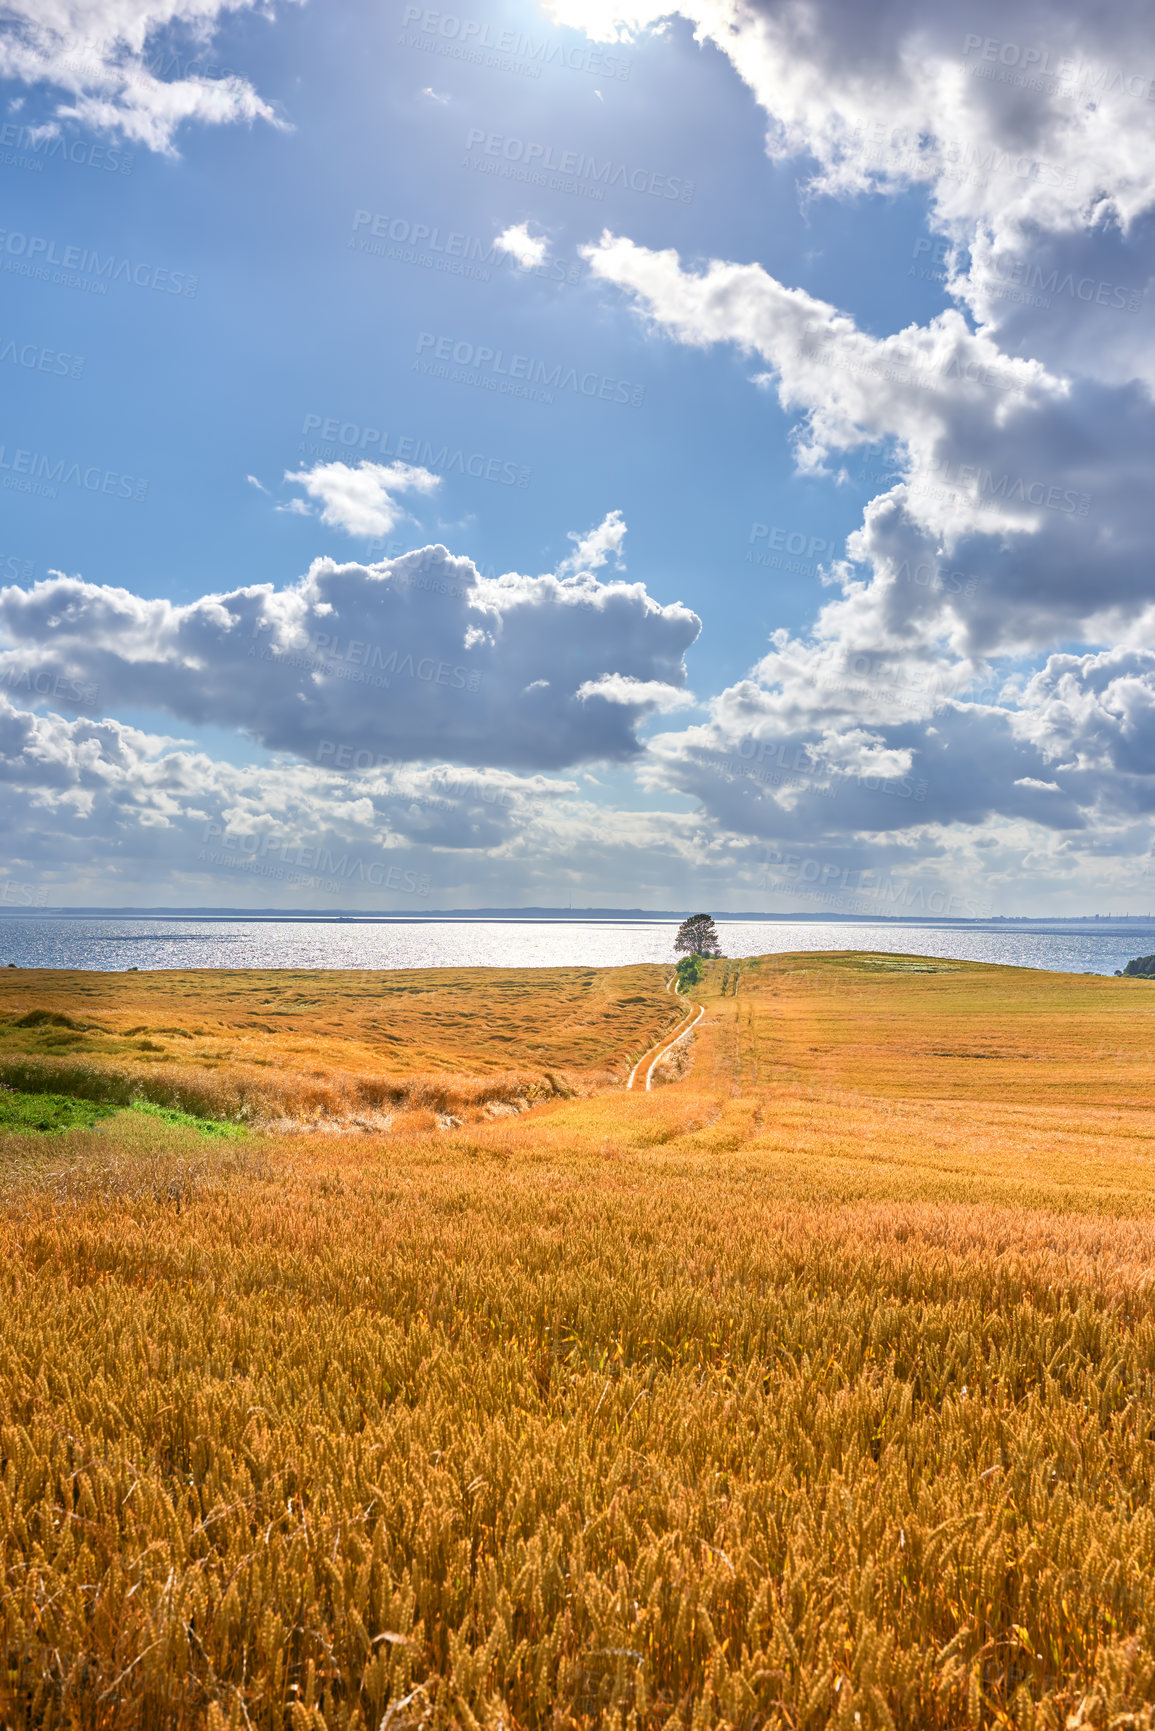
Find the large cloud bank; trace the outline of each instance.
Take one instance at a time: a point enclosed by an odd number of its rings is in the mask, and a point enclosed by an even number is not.
[[[661,901],[683,899],[707,844],[697,821],[679,814],[619,812],[594,803],[576,780],[490,769],[466,770],[451,764],[415,766],[340,748],[313,765],[282,756],[254,766],[224,763],[189,743],[115,722],[28,712],[0,692],[0,820],[5,836],[5,869],[0,875],[0,909],[23,911],[56,904],[139,905],[142,880],[153,904],[340,909],[393,907],[419,913],[436,906],[509,902],[512,897],[551,905],[568,890],[577,899],[604,882],[637,881],[639,849],[647,860],[646,888]]]
[[[339,751],[416,763],[444,759],[463,765],[549,771],[595,760],[628,760],[639,753],[638,724],[647,714],[676,706],[685,696],[684,652],[698,634],[699,619],[681,604],[658,605],[637,582],[601,581],[592,573],[481,578],[470,561],[435,546],[373,565],[318,559],[300,582],[281,590],[262,584],[179,605],[57,574],[29,588],[0,589],[0,634],[15,646],[0,654],[0,685],[15,694],[46,690],[57,699],[94,687],[96,701],[152,708],[189,723],[211,723],[238,728],[263,745],[314,762],[334,762]]]
[[[901,871],[984,885],[980,902],[1023,906],[1023,885],[1146,887],[1155,809],[1155,525],[1148,466],[1155,443],[1155,354],[1148,287],[1155,272],[1155,70],[1148,8],[1113,0],[1094,9],[804,0],[551,0],[554,16],[605,40],[679,16],[732,63],[765,114],[768,152],[795,164],[805,199],[922,194],[928,230],[910,267],[937,275],[949,306],[933,320],[878,335],[750,256],[694,260],[608,231],[585,250],[593,274],[620,290],[655,341],[732,353],[793,418],[796,463],[833,484],[864,459],[886,476],[826,576],[827,599],[806,633],[779,631],[694,726],[667,723],[644,744],[640,724],[686,702],[684,658],[699,622],[620,575],[623,520],[613,512],[548,576],[487,579],[440,546],[374,565],[323,559],[289,588],[256,585],[177,606],[64,577],[0,595],[0,693],[7,693],[1,771],[14,827],[33,853],[37,812],[97,829],[114,849],[182,848],[204,823],[251,835],[260,787],[273,828],[475,860],[474,881],[529,882],[574,858],[657,861],[616,881],[667,883],[682,869],[764,906],[782,858],[805,858],[822,884]],[[150,71],[149,46],[184,27],[207,38],[236,0],[20,3],[0,56],[1,71],[66,92],[58,113],[169,150],[180,121],[275,118],[244,81]],[[404,498],[434,489],[425,472],[328,463],[291,477],[330,529],[359,536],[405,520]],[[236,728],[278,756],[272,766],[242,771],[96,717],[118,703]],[[545,780],[607,762],[630,767],[676,810],[638,815],[585,804],[577,783]],[[35,695],[69,711],[70,720],[12,709]],[[539,244],[524,225],[503,235],[519,257]],[[443,778],[465,773],[477,782],[446,796]]]
[[[836,478],[864,455],[890,475],[825,577],[834,592],[805,637],[779,631],[748,677],[713,701],[709,723],[657,737],[647,770],[655,785],[692,794],[729,834],[806,840],[827,858],[873,859],[901,845],[912,859],[934,859],[950,848],[975,871],[1017,857],[1062,875],[1078,852],[1148,865],[1155,780],[1155,662],[1148,648],[1155,630],[1155,515],[1148,473],[1155,436],[1150,299],[1155,171],[1155,82],[1145,8],[1115,4],[1090,12],[892,5],[862,9],[839,0],[634,7],[556,0],[554,15],[602,37],[632,33],[676,12],[731,60],[767,114],[767,150],[803,165],[809,198],[926,190],[931,236],[920,255],[937,264],[954,308],[884,337],[749,259],[688,260],[608,231],[585,251],[593,272],[630,296],[656,341],[729,348],[749,363],[752,388],[773,392],[792,415],[799,468]]]

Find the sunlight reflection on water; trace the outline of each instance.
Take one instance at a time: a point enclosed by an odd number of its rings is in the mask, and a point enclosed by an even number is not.
[[[117,970],[128,968],[408,968],[488,966],[536,967],[672,961],[676,920],[504,921],[500,920],[350,921],[254,919],[40,918],[13,916],[0,923],[0,965]],[[773,952],[850,949],[958,958],[1063,971],[1111,973],[1132,957],[1155,952],[1155,923],[1114,921],[960,926],[736,920],[719,923],[723,952],[734,957]]]

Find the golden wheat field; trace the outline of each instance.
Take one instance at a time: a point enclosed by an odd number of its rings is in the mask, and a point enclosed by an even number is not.
[[[127,1109],[86,1130],[0,1136],[0,1513],[3,1724],[16,1727],[548,1728],[1151,1727],[1155,1722],[1155,1127],[1152,1104],[1155,985],[889,956],[837,954],[712,963],[694,995],[708,1014],[650,1094],[624,1091],[629,1064],[680,1016],[659,969],[489,975],[16,975],[2,983],[0,1075],[21,1085],[127,1088],[219,1058],[223,1080],[175,1103],[248,1112],[256,1128],[228,1141]],[[454,1052],[467,1104],[485,1076],[521,1076],[520,1111],[454,1124],[401,1090],[390,1128],[325,1135],[283,1129],[308,1113],[351,1128],[362,1081],[440,1076],[452,1091]],[[44,1049],[50,1028],[81,1035],[87,1049]],[[126,1047],[145,1038],[175,1055],[168,1067]],[[104,1031],[26,1020],[39,1009]]]
[[[209,1115],[280,1121],[281,1126],[391,1128],[399,1112],[425,1114],[425,1123],[496,1106],[513,1107],[614,1081],[628,1053],[654,1029],[677,1021],[677,1006],[664,989],[669,969],[638,966],[600,969],[505,970],[490,968],[379,971],[201,970],[105,973],[0,969],[0,1078],[14,1085],[127,1101],[139,1093],[155,1103]]]

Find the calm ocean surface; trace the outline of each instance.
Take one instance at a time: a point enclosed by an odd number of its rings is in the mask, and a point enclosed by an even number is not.
[[[0,965],[101,970],[188,968],[421,968],[425,967],[600,965],[672,961],[676,920],[330,920],[258,918],[55,918],[12,916],[0,919]],[[1133,957],[1155,953],[1155,922],[1102,920],[1091,922],[974,923],[963,926],[753,920],[720,922],[722,952],[733,957],[772,952],[853,949],[957,958],[1062,971],[1110,974]]]

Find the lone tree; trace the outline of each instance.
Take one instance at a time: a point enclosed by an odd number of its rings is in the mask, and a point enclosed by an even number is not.
[[[695,914],[682,922],[676,937],[674,947],[676,952],[685,952],[697,956],[721,957],[721,952],[717,931],[712,917],[707,914]]]

